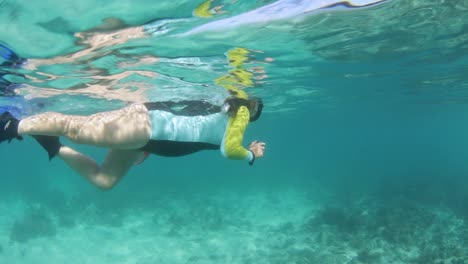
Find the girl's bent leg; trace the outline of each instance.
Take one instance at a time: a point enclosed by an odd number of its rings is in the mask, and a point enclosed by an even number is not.
[[[143,154],[143,152],[136,150],[110,150],[103,164],[100,166],[92,159],[85,155],[71,148],[65,146],[61,146],[58,156],[65,161],[65,163],[94,185],[105,190],[111,189],[128,171],[134,163],[140,159]]]

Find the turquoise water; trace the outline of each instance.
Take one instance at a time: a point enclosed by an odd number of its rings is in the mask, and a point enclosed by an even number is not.
[[[0,39],[28,62],[16,68],[1,66],[2,79],[18,84],[9,87],[14,96],[0,96],[0,104],[20,106],[24,116],[47,111],[56,111],[73,114],[87,114],[119,108],[132,102],[194,98],[202,98],[216,103],[226,96],[226,89],[215,81],[235,69],[252,74],[249,85],[235,83],[251,95],[263,97],[266,109],[260,120],[250,125],[245,137],[246,142],[258,139],[268,142],[266,156],[251,167],[243,162],[226,160],[215,150],[178,158],[151,157],[135,168],[111,191],[98,190],[70,169],[59,159],[48,161],[46,153],[32,139],[0,145],[1,164],[0,193],[0,263],[344,263],[468,263],[467,237],[468,199],[468,128],[466,124],[468,89],[468,1],[390,1],[360,9],[324,9],[302,13],[291,8],[267,16],[262,23],[249,22],[244,16],[275,1],[214,1],[213,6],[224,4],[220,13],[208,18],[197,17],[195,11],[202,1],[90,1],[4,1],[0,3]],[[237,66],[229,65],[228,53],[236,48],[248,49],[247,62]],[[100,160],[105,156],[106,150],[64,142]],[[230,27],[223,26],[224,19],[231,19]],[[296,1],[301,4],[305,5],[314,1]]]

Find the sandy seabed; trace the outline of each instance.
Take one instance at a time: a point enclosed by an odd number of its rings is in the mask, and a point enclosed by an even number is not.
[[[468,229],[463,218],[446,207],[430,207],[400,198],[382,201],[367,197],[343,203],[319,200],[308,193],[295,190],[242,193],[226,192],[198,195],[163,195],[144,201],[137,201],[130,206],[116,207],[107,201],[84,202],[76,198],[65,198],[59,193],[51,193],[55,198],[45,202],[36,203],[20,197],[10,197],[0,202],[0,263],[24,264],[61,263],[112,263],[135,264],[172,263],[237,263],[241,264],[288,263],[468,263]]]

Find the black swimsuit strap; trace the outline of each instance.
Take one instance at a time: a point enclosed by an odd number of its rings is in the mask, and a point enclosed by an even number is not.
[[[174,157],[188,155],[199,151],[206,150],[219,150],[221,146],[217,145],[203,142],[185,142],[165,140],[149,140],[147,144],[139,149],[156,155],[170,157]]]

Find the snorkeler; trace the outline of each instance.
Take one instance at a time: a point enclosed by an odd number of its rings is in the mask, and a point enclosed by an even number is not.
[[[19,120],[6,110],[0,117],[0,142],[16,139],[21,140],[23,135],[31,135],[48,153],[50,159],[58,155],[69,166],[97,187],[104,189],[110,189],[123,177],[132,166],[141,162],[150,154],[173,157],[186,155],[203,150],[211,150],[220,149],[223,155],[228,159],[247,160],[251,166],[256,159],[263,157],[265,148],[265,142],[253,141],[246,150],[242,145],[244,133],[249,123],[258,119],[262,111],[263,105],[262,100],[232,97],[225,100],[225,105],[217,106],[204,101],[156,102],[130,105],[122,109],[94,114],[89,116],[80,116],[68,115],[52,112],[38,114]],[[67,146],[60,144],[59,136],[63,136],[76,143],[109,148],[109,153],[100,167],[93,159]]]

